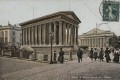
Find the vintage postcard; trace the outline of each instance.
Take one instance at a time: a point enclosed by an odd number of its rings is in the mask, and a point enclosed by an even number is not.
[[[120,26],[120,0],[0,0],[0,80],[120,80],[120,62],[119,58],[120,54],[120,30],[119,32]]]

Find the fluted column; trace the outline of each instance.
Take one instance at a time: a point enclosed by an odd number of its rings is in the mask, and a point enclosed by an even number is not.
[[[92,47],[94,47],[94,42],[93,44],[94,38],[92,38]]]
[[[33,46],[34,42],[33,38],[34,40],[33,35],[33,25],[31,28],[31,35],[32,33],[31,38],[31,42],[33,43],[31,43]]]
[[[43,44],[46,44],[46,25],[45,23],[43,27],[44,29],[44,38],[43,41],[44,39]]]
[[[41,30],[42,25],[39,25],[38,28],[38,35],[39,33],[38,37],[39,43],[41,46],[42,38],[42,28]]]
[[[69,24],[67,24],[67,44],[69,44]]]
[[[54,45],[56,45],[56,33],[57,35],[56,30],[56,23],[54,21]]]
[[[22,45],[24,45],[24,29],[22,29]]]
[[[75,26],[73,24],[72,29],[72,43],[75,44],[74,41],[75,43],[74,39],[75,41]]]
[[[66,44],[66,23],[64,21],[63,28],[63,44]]]
[[[30,28],[28,26],[28,45],[30,45]]]
[[[101,36],[100,39],[100,47],[102,47],[101,44]]]
[[[42,27],[42,43],[45,44],[45,37],[46,33],[45,26],[47,25],[43,24]]]
[[[45,39],[44,41],[44,24],[42,24],[41,27],[41,35],[42,33],[41,37],[42,35],[41,39],[41,43],[44,44]]]
[[[69,44],[71,44],[71,25],[69,25]]]
[[[25,46],[26,44],[26,28],[24,29],[25,37]]]
[[[35,45],[35,26],[33,26],[33,45]]]
[[[37,44],[37,27],[36,25],[34,30],[35,32],[35,42],[34,40],[36,46]]]
[[[32,45],[32,27],[30,27],[30,45]]]
[[[71,25],[70,34],[71,45],[73,45],[73,25]]]
[[[76,27],[74,25],[74,45],[76,45]],[[80,42],[81,42],[81,41],[80,40]]]
[[[29,33],[28,35],[28,28],[26,28],[26,38],[27,46],[29,44],[28,37]]]
[[[104,47],[106,47],[105,38],[103,38],[104,43]]]
[[[51,27],[52,29],[52,23],[49,23],[49,46],[51,44],[50,35],[50,34],[52,31]]]
[[[78,45],[78,25],[76,28],[76,45]]]
[[[62,21],[59,21],[59,45],[62,45]]]

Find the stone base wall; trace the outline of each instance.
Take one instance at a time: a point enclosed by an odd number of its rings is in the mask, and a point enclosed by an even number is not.
[[[48,46],[32,46],[32,49],[33,47],[36,53],[36,59],[40,61],[50,61],[51,55],[51,49],[50,45]],[[54,53],[53,55],[55,49],[57,56],[56,61],[59,55],[60,48],[62,47],[64,52],[65,52],[64,58],[67,60],[69,60],[69,54],[71,49],[73,51],[73,55],[76,54],[74,47],[75,46],[60,46],[56,45],[58,46],[53,45],[52,48],[52,54],[53,56],[52,57],[54,57]],[[53,59],[54,58],[52,58],[52,59]]]

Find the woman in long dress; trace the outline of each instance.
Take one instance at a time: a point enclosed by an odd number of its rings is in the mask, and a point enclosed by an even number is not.
[[[91,48],[89,57],[90,57],[92,61],[94,57],[93,54],[93,48]]]
[[[96,48],[95,47],[94,53],[94,57],[95,61],[96,61],[98,53]]]
[[[103,59],[104,53],[103,48],[101,48],[99,55],[100,62],[103,61],[104,57]]]
[[[61,47],[60,50],[58,60],[61,64],[62,63],[64,62],[64,52]]]

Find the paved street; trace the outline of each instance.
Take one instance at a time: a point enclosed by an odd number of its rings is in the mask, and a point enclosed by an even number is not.
[[[110,63],[102,62],[98,61],[100,60],[94,61],[92,61],[88,58],[84,58],[83,61],[84,62],[78,63],[77,60],[71,61],[67,61],[63,64],[57,63],[59,64],[53,64],[51,65],[47,63],[42,63],[38,62],[30,61],[15,59],[0,57],[0,66],[1,80],[119,80],[120,78],[120,74],[119,76],[120,70],[120,64],[114,63],[111,61]]]

